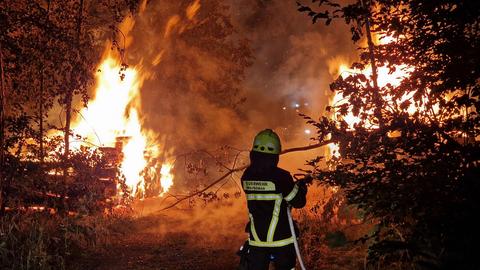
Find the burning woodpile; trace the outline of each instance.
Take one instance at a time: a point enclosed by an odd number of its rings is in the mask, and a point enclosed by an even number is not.
[[[81,146],[84,143],[99,145],[105,150],[111,147],[117,152],[116,159],[121,173],[125,178],[125,183],[129,190],[122,190],[136,197],[145,197],[146,192],[152,193],[146,190],[156,185],[145,181],[157,182],[157,196],[167,192],[173,182],[173,176],[167,175],[171,171],[164,168],[173,166],[169,163],[156,164],[162,148],[159,144],[158,137],[151,131],[142,128],[142,121],[139,115],[141,110],[140,95],[140,90],[144,79],[141,75],[141,68],[131,67],[125,71],[121,71],[121,64],[113,59],[108,53],[97,69],[95,90],[87,107],[80,111],[76,121],[72,125],[73,134],[78,134],[85,139],[77,145]],[[122,192],[120,186],[117,191]],[[169,158],[164,156],[165,161]],[[166,152],[170,150],[163,148]]]

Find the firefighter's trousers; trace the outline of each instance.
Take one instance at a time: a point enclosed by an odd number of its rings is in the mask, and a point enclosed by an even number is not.
[[[248,270],[268,270],[271,261],[274,265],[276,270],[288,270],[295,269],[296,259],[296,255],[294,246],[295,245],[292,244],[282,247],[267,248],[263,247],[258,247],[250,246],[250,249],[247,255]]]

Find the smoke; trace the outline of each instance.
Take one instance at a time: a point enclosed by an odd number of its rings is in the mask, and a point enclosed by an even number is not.
[[[201,148],[212,148],[224,143],[248,150],[251,138],[260,130],[270,126],[280,132],[285,146],[308,144],[309,135],[304,133],[305,126],[301,118],[296,115],[300,112],[317,117],[322,115],[331,95],[328,86],[332,79],[331,65],[341,59],[349,59],[354,50],[347,30],[341,21],[328,28],[320,24],[312,25],[307,15],[297,12],[295,1],[238,0],[230,1],[205,0],[201,1],[149,1],[142,12],[136,17],[127,40],[127,63],[141,67],[147,78],[142,88],[142,108],[146,127],[166,136],[174,147],[182,151]],[[247,46],[244,55],[231,47],[241,47],[246,38],[253,57],[250,67],[244,61],[249,60]],[[241,61],[227,57],[226,53],[235,53]],[[214,21],[226,19],[231,21],[219,23]],[[207,27],[224,27],[217,29],[203,29]]]
[[[240,61],[247,58],[238,55],[243,41],[230,33],[232,26],[222,25],[223,7],[216,1],[182,1],[156,2],[152,1],[147,4],[145,9],[136,17],[129,33],[126,59],[128,63],[141,68],[141,72],[146,76],[141,92],[144,127],[167,136],[167,141],[180,152],[196,149],[203,149],[230,143],[234,134],[241,134],[245,120],[239,117],[237,106],[240,99],[238,82],[242,76],[243,65]],[[228,32],[217,34],[216,30]]]
[[[235,249],[239,247],[248,236],[244,232],[245,226],[248,221],[247,207],[245,198],[243,196],[239,198],[232,197],[218,201],[204,202],[201,200],[196,200],[195,206],[190,206],[186,203],[181,205],[177,208],[170,209],[166,211],[158,212],[158,210],[165,206],[162,198],[152,198],[142,201],[135,202],[134,208],[138,218],[143,218],[147,221],[144,227],[139,229],[149,232],[159,234],[165,234],[178,233],[182,235],[187,235],[191,244],[205,247],[212,246],[219,246],[232,249],[233,256]],[[220,193],[228,192],[231,194],[237,190],[233,189],[227,189]]]
[[[353,46],[349,38],[348,29],[340,22],[328,28],[319,24],[313,25],[306,15],[298,12],[294,1],[229,0],[184,0],[180,1],[144,1],[137,16],[127,18],[120,26],[119,45],[125,47],[124,61],[137,70],[142,79],[140,101],[142,126],[153,134],[159,134],[162,139],[159,143],[165,149],[175,149],[173,155],[200,149],[214,149],[224,145],[231,145],[238,149],[248,149],[255,134],[260,130],[268,127],[274,129],[280,134],[284,148],[309,144],[314,131],[297,114],[302,113],[317,117],[323,114],[331,95],[328,87],[339,63],[352,57]],[[325,150],[319,149],[311,151],[282,156],[280,165],[291,171],[303,166],[305,160],[324,154]],[[193,188],[194,184],[177,164],[175,186]],[[219,172],[209,171],[200,182],[214,180]]]
[[[323,115],[332,96],[329,85],[337,74],[337,70],[340,63],[347,63],[355,57],[355,46],[351,43],[348,27],[341,21],[333,22],[331,26],[327,27],[321,22],[312,25],[310,18],[303,13],[296,11],[296,1],[241,0],[231,1],[232,9],[237,11],[234,17],[235,24],[250,38],[255,60],[254,64],[249,68],[244,85],[247,93],[247,101],[245,105],[253,133],[265,127],[272,127],[279,131],[285,147],[291,147],[308,144],[313,131],[297,113],[304,113],[315,118]],[[321,149],[303,153],[290,154],[282,157],[281,165],[291,170],[301,167],[304,161],[316,155],[324,155],[325,151]]]
[[[137,15],[127,18],[120,26],[119,45],[125,47],[124,61],[142,77],[140,99],[135,101],[134,107],[141,103],[140,114],[143,129],[147,129],[149,134],[159,134],[158,146],[169,151],[161,158],[166,158],[198,149],[216,149],[223,145],[230,145],[238,149],[249,149],[253,137],[258,131],[268,127],[276,130],[280,135],[284,149],[309,144],[314,131],[297,113],[304,113],[315,118],[322,115],[331,97],[329,86],[341,63],[348,63],[353,58],[355,49],[350,40],[349,32],[343,22],[333,22],[329,28],[320,23],[313,25],[309,17],[297,11],[295,1],[239,0],[184,0],[179,1],[144,1]],[[303,166],[304,161],[325,153],[324,148],[281,156],[280,165],[291,171]],[[175,186],[192,188],[192,182],[183,176],[177,162]],[[217,177],[210,169],[210,174],[204,176],[206,182]]]
[[[281,136],[284,148],[309,144],[309,139],[313,134],[306,132],[309,128],[297,113],[303,113],[316,117],[321,116],[331,97],[329,84],[336,75],[339,64],[351,60],[355,49],[350,40],[348,29],[339,21],[328,27],[318,24],[313,25],[307,15],[297,12],[295,1],[239,0],[201,0],[197,1],[149,1],[142,12],[129,23],[126,56],[128,64],[139,67],[146,78],[141,90],[144,127],[166,136],[166,143],[181,153],[194,149],[211,149],[226,144],[242,149],[248,149],[255,134],[260,130],[268,127],[276,130]],[[161,222],[152,229],[158,232],[194,232],[201,239],[224,244],[229,238],[236,247],[242,240],[242,231],[247,218],[245,201],[243,197],[239,199],[231,199],[184,212],[175,210]],[[324,149],[286,155],[281,157],[281,165],[290,171],[303,166],[303,161],[324,153]],[[155,201],[145,202],[140,206],[143,216],[162,208]],[[185,180],[180,185],[194,184]],[[213,173],[208,176],[211,181],[215,178]],[[176,186],[180,183],[180,179],[175,179]],[[227,189],[239,187],[226,185]],[[172,226],[173,219],[179,221]]]

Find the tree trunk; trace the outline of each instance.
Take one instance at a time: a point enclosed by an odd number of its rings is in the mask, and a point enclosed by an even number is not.
[[[40,154],[39,152],[41,164],[42,166],[44,163],[44,139],[43,141],[44,131],[43,117],[44,111],[44,84],[45,76],[43,68],[40,72],[41,77],[40,86],[39,117],[39,132]],[[48,0],[47,3],[47,12],[46,16],[48,22],[49,21],[50,3],[51,5],[50,0]],[[45,60],[45,53],[43,50],[43,55],[42,62],[46,61]]]
[[[65,145],[64,156],[64,163],[63,179],[64,183],[63,184],[65,191],[62,197],[63,207],[65,211],[67,207],[66,202],[65,195],[67,188],[68,167],[68,163],[70,150],[70,131],[71,127],[72,107],[74,87],[69,87],[66,98],[66,120],[64,132],[64,141]],[[77,33],[76,37],[77,53],[77,57],[80,58],[80,43],[81,29],[83,13],[84,0],[79,0],[79,6],[77,22]],[[73,78],[76,78],[75,74],[76,70],[75,67],[72,71]],[[77,86],[74,82],[72,85]]]
[[[374,45],[371,33],[370,18],[369,20],[370,12],[370,8],[371,2],[366,0],[361,0],[362,5],[366,12],[365,17],[365,25],[367,41],[368,45],[370,62],[372,71],[372,78],[374,90],[373,94],[376,106],[374,112],[374,113],[377,118],[379,122],[379,126],[382,127],[383,125],[383,118],[381,112],[383,105],[382,99],[379,92],[378,81],[378,75],[375,58]]]
[[[368,14],[366,15],[365,16],[365,24],[367,40],[369,50],[369,54],[372,72],[372,78],[375,90],[378,91],[378,76],[375,58],[374,48],[374,44],[372,39],[370,25],[369,14]],[[369,7],[370,3],[367,4],[366,0],[362,0],[362,6],[363,6],[365,10],[369,10]]]
[[[43,99],[44,93],[44,73],[42,69],[41,74],[40,88],[39,115],[39,133],[40,153],[39,152],[41,164],[43,165],[44,161],[44,147],[43,141],[44,128],[43,123],[44,103],[44,97]]]
[[[71,123],[72,109],[73,94],[74,90],[73,89],[69,89],[67,94],[66,101],[66,113],[65,136],[64,138],[65,142],[65,149],[64,156],[66,162],[68,160],[70,148],[69,139]],[[77,23],[77,33],[76,40],[78,52],[79,55],[80,53],[80,43],[81,29],[83,13],[84,0],[80,0],[79,7]]]
[[[67,94],[66,103],[66,121],[64,131],[64,142],[65,146],[64,153],[64,161],[67,162],[69,156],[70,148],[69,142],[70,142],[69,138],[70,134],[71,120],[71,112],[72,106],[73,92],[74,91],[69,89]]]
[[[0,41],[0,215],[3,215],[5,209],[4,200],[4,183],[5,177],[4,173],[5,163],[5,120],[4,121],[5,115],[5,81],[4,72],[3,53],[3,49]]]

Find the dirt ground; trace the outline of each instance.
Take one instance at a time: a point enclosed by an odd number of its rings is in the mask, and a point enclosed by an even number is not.
[[[189,269],[193,270],[198,269],[235,269],[238,259],[236,258],[235,251],[230,248],[212,246],[202,247],[198,245],[192,244],[187,235],[178,233],[174,233],[166,235],[158,235],[150,233],[138,233],[138,234],[127,237],[114,245],[107,251],[95,255],[85,269],[92,269],[105,270],[110,269],[133,270],[142,269],[149,270],[158,269],[171,270]]]
[[[83,269],[90,269],[105,270],[109,269],[126,270],[154,269],[177,270],[183,269],[194,270],[236,269],[239,259],[236,252],[246,238],[244,231],[246,213],[241,201],[237,200],[224,202],[220,205],[210,204],[206,207],[199,206],[192,209],[188,208],[183,209],[173,209],[163,212],[157,212],[156,207],[151,207],[152,202],[147,202],[146,207],[137,205],[140,216],[134,220],[121,224],[116,224],[115,229],[119,231],[107,248],[94,253],[82,259],[79,263]]]
[[[172,270],[223,270],[236,269],[239,261],[236,252],[248,236],[244,231],[248,217],[244,199],[230,199],[204,205],[200,204],[193,207],[173,208],[166,211],[158,211],[160,204],[156,201],[141,202],[135,206],[137,216],[133,219],[120,222],[113,226],[114,233],[107,246],[78,260],[74,269],[105,270],[109,269],[126,270],[151,270],[155,269]],[[363,269],[362,265],[365,252],[360,248],[352,246],[346,246],[342,248],[329,248],[319,243],[325,241],[316,239],[323,234],[318,229],[318,223],[303,224],[306,233],[303,237],[306,246],[302,246],[308,269],[329,270],[352,270]]]

